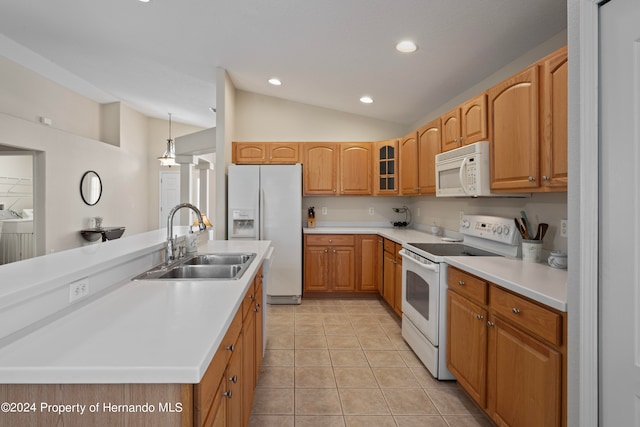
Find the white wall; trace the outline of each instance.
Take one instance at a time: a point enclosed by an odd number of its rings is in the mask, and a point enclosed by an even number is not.
[[[79,230],[87,226],[88,217],[103,216],[105,226],[126,226],[126,236],[157,228],[159,156],[165,151],[168,134],[168,121],[151,119],[122,104],[115,106],[109,103],[109,120],[101,122],[101,105],[77,94],[0,56],[0,94],[0,145],[36,151],[36,167],[34,171],[36,187],[35,213],[38,255],[71,248],[87,244],[79,234]],[[96,206],[88,206],[83,203],[79,193],[80,178],[88,170],[95,170],[101,177],[103,184],[103,196]],[[202,129],[174,122],[172,132],[174,137]],[[52,126],[40,125],[40,117],[52,118]],[[99,141],[100,136],[109,134],[112,144]],[[104,126],[116,126],[119,128],[106,130]]]
[[[9,197],[8,190],[12,188],[12,193],[25,193],[32,192],[33,180],[33,159],[31,155],[17,155],[16,153],[5,155],[0,150],[0,204],[4,205],[4,209],[11,209],[19,213],[24,209],[33,209],[33,194],[29,197]],[[3,177],[20,178],[25,178],[19,185],[12,187],[17,182],[12,180],[3,179]]]

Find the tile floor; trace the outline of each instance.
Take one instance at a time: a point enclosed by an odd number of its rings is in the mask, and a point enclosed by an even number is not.
[[[399,319],[388,308],[382,300],[374,299],[313,300],[305,298],[300,306],[269,306],[267,313],[267,346],[254,399],[250,427],[313,427],[379,427],[468,427],[493,425],[477,406],[464,393],[454,381],[439,382],[432,377],[402,339]]]

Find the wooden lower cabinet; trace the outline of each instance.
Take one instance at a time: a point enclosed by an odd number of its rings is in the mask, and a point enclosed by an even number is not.
[[[304,242],[304,292],[308,293],[319,292],[355,292],[359,290],[356,286],[356,268],[361,264],[356,262],[357,247],[356,242],[356,235],[346,234],[334,235],[330,234],[306,234]]]
[[[378,262],[378,235],[358,235],[356,239],[356,260],[357,266],[356,285],[357,291],[364,292],[378,292],[378,270],[377,266]]]
[[[566,427],[566,314],[501,288],[453,267],[449,267],[447,305],[447,365],[465,391],[476,401],[499,426],[526,427],[543,426]]]

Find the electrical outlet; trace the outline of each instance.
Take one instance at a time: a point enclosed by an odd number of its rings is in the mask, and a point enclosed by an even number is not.
[[[89,291],[89,285],[88,278],[85,278],[72,283],[69,286],[69,302],[72,302],[76,300],[84,297],[88,295]]]
[[[321,214],[323,215],[327,215],[327,207],[321,207]]]
[[[421,216],[421,210],[422,209],[418,208],[416,210],[416,216],[419,217]]]
[[[369,207],[368,213],[370,214],[368,215],[374,215],[375,213],[374,207]]]
[[[568,237],[568,220],[564,219],[563,218],[560,222],[560,236],[565,238]]]

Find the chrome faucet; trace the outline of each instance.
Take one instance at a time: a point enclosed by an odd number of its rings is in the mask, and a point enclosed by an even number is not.
[[[173,235],[173,218],[175,214],[179,209],[184,208],[189,208],[193,210],[196,214],[198,218],[199,228],[200,231],[204,231],[206,227],[204,223],[202,215],[198,208],[193,205],[189,203],[182,203],[172,208],[168,215],[167,230],[166,263],[175,260],[175,254],[176,250],[175,243],[175,239]]]

